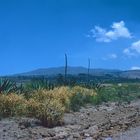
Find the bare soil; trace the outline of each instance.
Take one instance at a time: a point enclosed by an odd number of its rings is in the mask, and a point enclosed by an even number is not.
[[[98,106],[94,107],[96,106],[87,105],[86,107],[82,107],[79,112],[74,112],[66,113],[64,117],[64,124],[63,126],[59,126],[52,128],[46,128],[40,125],[40,123],[38,120],[31,118],[9,118],[1,119],[0,124],[0,140],[104,140],[109,137],[110,137],[114,140],[138,140],[137,136],[139,139],[140,135],[140,100],[137,101],[133,102],[130,104],[124,104],[120,105],[117,103],[103,103],[105,104]]]

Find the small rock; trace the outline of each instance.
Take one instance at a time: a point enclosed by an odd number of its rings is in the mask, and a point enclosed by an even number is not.
[[[75,138],[79,138],[80,136],[80,134],[78,133],[74,133],[73,136]]]
[[[112,138],[110,137],[106,138],[104,139],[106,140],[112,140]]]
[[[93,138],[92,137],[88,137],[84,140],[93,140]]]
[[[6,129],[3,129],[3,132],[6,132]]]
[[[86,137],[90,137],[90,134],[86,133],[83,135]]]
[[[55,133],[53,132],[49,132],[49,135],[52,137],[56,136],[55,135]]]
[[[19,127],[21,130],[27,128],[23,125],[22,125]]]
[[[85,113],[89,116],[90,114],[90,112]]]
[[[96,133],[98,132],[98,127],[99,126],[95,125],[90,127],[86,130],[84,130],[84,132],[90,134],[88,135],[92,136]]]
[[[69,135],[65,132],[60,132],[60,133],[55,136],[57,136],[61,139],[63,139],[67,137]]]

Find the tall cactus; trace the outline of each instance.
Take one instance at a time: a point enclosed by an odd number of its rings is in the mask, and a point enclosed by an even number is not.
[[[66,86],[67,83],[67,70],[68,66],[67,65],[67,54],[65,52],[65,81],[64,81]]]
[[[88,59],[88,65],[87,78],[87,84],[89,84],[89,80],[90,68],[90,59]]]

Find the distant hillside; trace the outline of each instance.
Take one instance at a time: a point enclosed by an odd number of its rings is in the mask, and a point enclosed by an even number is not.
[[[120,77],[132,79],[136,79],[136,78],[140,79],[140,70],[129,70],[127,71],[123,71],[120,73]]]
[[[56,67],[52,68],[45,68],[39,69],[24,73],[18,74],[15,75],[26,76],[31,76],[35,75],[33,76],[46,75],[51,76],[55,75],[54,76],[58,74],[64,74],[64,67]],[[114,70],[102,69],[90,69],[90,74],[92,75],[101,76],[110,75],[114,76],[118,76],[118,74],[122,71],[118,70]],[[68,74],[73,75],[83,74],[87,74],[87,70],[88,72],[87,68],[83,67],[68,67]]]
[[[100,76],[104,76],[109,75],[115,77],[125,78],[134,79],[139,78],[140,80],[140,70],[132,70],[124,71],[118,70],[102,69],[90,69],[90,75]],[[49,76],[54,76],[58,74],[64,74],[64,67],[55,67],[51,68],[45,68],[34,70],[32,71],[19,74],[16,74],[16,76],[42,76],[40,75]],[[87,74],[87,68],[83,67],[68,67],[68,74],[73,75],[83,74]]]

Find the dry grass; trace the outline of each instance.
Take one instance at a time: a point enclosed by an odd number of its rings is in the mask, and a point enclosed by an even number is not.
[[[23,97],[25,96],[15,94],[13,93],[6,95],[1,94],[0,97],[0,116],[5,117],[16,116],[20,116],[24,115],[30,117],[34,117],[40,120],[44,126],[52,127],[61,123],[63,119],[64,112],[69,111],[72,97],[75,97],[80,92],[83,97],[88,96],[96,96],[96,93],[92,90],[91,90],[77,86],[73,88],[66,87],[62,86],[63,87],[55,88],[52,90],[45,90],[43,89],[35,91],[28,100]],[[76,103],[74,102],[73,101],[74,104],[73,105]]]

